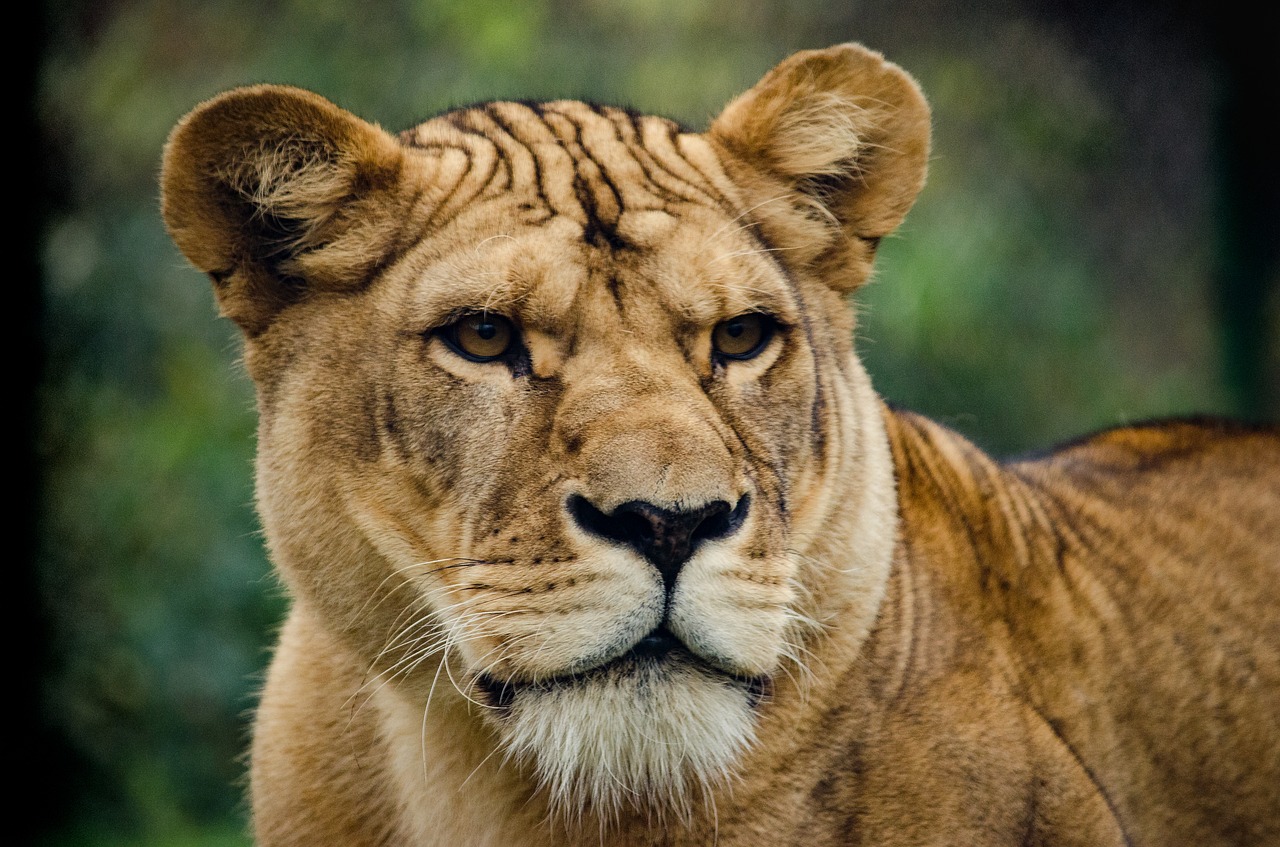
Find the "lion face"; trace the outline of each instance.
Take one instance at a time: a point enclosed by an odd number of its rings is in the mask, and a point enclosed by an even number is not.
[[[599,672],[616,677],[643,641],[651,664],[662,667],[678,652],[693,666],[731,678],[752,679],[773,671],[781,652],[794,572],[786,548],[786,491],[810,461],[814,360],[800,324],[800,305],[777,268],[738,232],[711,248],[703,244],[711,222],[690,228],[679,214],[649,213],[636,226],[621,218],[616,233],[638,252],[624,267],[567,225],[551,239],[536,228],[507,230],[418,265],[410,259],[388,293],[372,298],[393,315],[398,349],[391,361],[375,360],[371,403],[385,411],[374,468],[352,501],[382,542],[380,548],[436,606],[436,614],[468,667],[506,698],[521,699],[526,689]],[[439,514],[443,532],[414,529],[424,513]]]
[[[568,764],[594,758],[651,796],[656,786],[680,785],[687,748],[705,752],[696,772],[722,770],[750,737],[752,708],[803,632],[792,492],[820,455],[827,422],[814,411],[819,392],[802,297],[754,235],[726,213],[697,206],[621,213],[611,234],[623,249],[588,243],[570,220],[512,226],[508,223],[528,197],[505,197],[469,208],[455,241],[447,229],[408,255],[379,284],[353,297],[319,305],[297,328],[289,378],[324,391],[282,391],[263,433],[264,513],[303,527],[313,523],[293,502],[299,489],[324,485],[377,552],[377,585],[341,592],[351,610],[382,604],[397,617],[367,632],[379,672],[395,680],[444,674],[478,702],[519,755],[530,755],[551,781],[598,783]],[[628,761],[635,744],[607,715],[636,711],[634,733],[659,735],[661,755]],[[321,530],[308,530],[282,559],[313,559],[309,547]],[[568,737],[582,747],[551,763],[538,750],[561,748]],[[268,525],[272,538],[287,535],[285,525]],[[298,451],[297,463],[272,458]]]
[[[818,542],[838,508],[858,505],[869,458],[856,421],[874,416],[841,296],[866,278],[875,241],[899,222],[922,179],[928,130],[922,99],[905,75],[873,54],[850,47],[801,56],[733,103],[705,136],[682,132],[666,120],[580,103],[494,103],[444,115],[394,138],[310,94],[269,87],[232,93],[194,113],[176,130],[166,158],[166,217],[189,258],[213,276],[223,310],[246,330],[246,363],[260,390],[259,504],[272,554],[296,599],[341,636],[377,680],[423,705],[447,689],[473,701],[509,756],[529,767],[564,809],[642,804],[679,810],[692,789],[723,779],[749,747],[772,685],[802,662],[806,643],[830,615],[830,567]]]

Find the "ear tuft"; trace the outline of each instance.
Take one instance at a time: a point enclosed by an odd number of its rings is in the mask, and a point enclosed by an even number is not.
[[[731,102],[713,123],[708,134],[729,154],[730,169],[760,207],[761,226],[792,249],[807,253],[808,261],[822,263],[834,286],[851,291],[868,276],[877,241],[898,227],[924,183],[930,144],[930,113],[919,87],[904,70],[858,44],[844,44],[824,50],[798,52],[775,67],[757,85]],[[771,200],[781,197],[788,201],[783,208]]]

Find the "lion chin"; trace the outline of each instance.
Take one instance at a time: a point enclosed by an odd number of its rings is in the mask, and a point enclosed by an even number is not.
[[[623,656],[588,671],[533,683],[505,683],[481,676],[476,683],[492,707],[508,758],[533,773],[550,798],[553,813],[569,824],[588,811],[612,819],[628,809],[656,818],[686,818],[713,787],[730,780],[735,764],[755,740],[755,707],[766,693],[767,679],[734,676],[697,657],[666,631],[659,629]]]

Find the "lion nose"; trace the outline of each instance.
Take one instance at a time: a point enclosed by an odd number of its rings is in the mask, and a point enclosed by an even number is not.
[[[667,509],[645,501],[628,501],[606,514],[583,497],[574,494],[569,500],[569,510],[575,521],[584,531],[632,547],[657,568],[662,576],[666,592],[670,595],[681,567],[693,554],[702,542],[726,537],[735,532],[745,519],[749,505],[749,497],[744,495],[735,506],[719,499],[696,508],[684,510]]]

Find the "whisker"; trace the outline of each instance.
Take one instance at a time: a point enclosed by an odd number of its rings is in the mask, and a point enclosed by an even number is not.
[[[427,722],[429,712],[441,671],[447,660],[447,655],[438,666],[434,675],[424,704],[420,738],[420,743],[424,783],[429,783],[427,744]]]
[[[494,745],[493,749],[486,755],[468,775],[466,778],[459,783],[458,791],[462,790],[473,776],[492,758],[502,749],[500,745]]]
[[[726,230],[731,226],[744,218],[752,212],[768,204],[787,199],[791,196],[788,192],[764,200],[744,210],[726,223],[710,235],[703,239],[701,244],[704,245],[720,236]],[[744,224],[733,231],[738,231],[742,229],[748,228],[751,224]]]
[[[792,246],[790,247],[764,247],[752,249],[746,249],[720,254],[710,260],[708,264],[739,256],[751,255],[780,252],[799,250],[806,248],[799,246]]]

